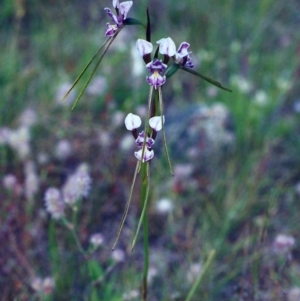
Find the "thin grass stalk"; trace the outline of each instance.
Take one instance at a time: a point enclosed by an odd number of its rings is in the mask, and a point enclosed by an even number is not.
[[[148,223],[148,219],[147,214],[145,214],[149,192],[150,179],[149,176],[149,163],[146,163],[142,164],[142,188],[143,216],[143,230],[144,238],[143,236],[144,256],[144,266],[143,273],[142,294],[142,300],[145,301],[147,300],[147,294],[148,288],[147,281],[148,277],[149,261],[149,238]]]
[[[185,300],[186,301],[190,301],[194,295],[196,291],[196,290],[200,284],[202,279],[209,267],[212,262],[214,257],[216,253],[216,251],[215,250],[211,250],[207,259],[205,263],[201,272],[198,277],[194,283],[187,296]]]

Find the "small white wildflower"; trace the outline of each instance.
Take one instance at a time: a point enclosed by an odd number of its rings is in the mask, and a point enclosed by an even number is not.
[[[137,290],[132,290],[132,291],[125,293],[122,295],[124,301],[129,301],[137,299],[140,295],[139,291]]]
[[[170,199],[164,198],[156,202],[156,206],[155,206],[158,213],[165,214],[166,214],[172,211],[174,207],[172,201]]]
[[[52,293],[55,286],[55,282],[53,278],[51,277],[47,277],[44,279],[43,279],[39,277],[36,277],[31,280],[31,287],[38,293],[44,295],[48,295]]]
[[[9,142],[9,138],[11,134],[11,130],[10,129],[6,127],[2,127],[1,129],[0,127],[0,145],[3,145],[8,143]]]
[[[280,234],[276,236],[276,237],[273,244],[274,248],[274,251],[279,254],[285,254],[289,252],[295,244],[295,239],[294,237],[283,234]]]
[[[83,197],[87,197],[91,188],[91,181],[92,181],[88,172],[88,167],[85,165],[81,165],[75,172],[75,173],[69,176],[65,184],[62,189],[64,202],[69,205],[72,206]]]
[[[132,135],[130,134],[125,134],[120,141],[120,149],[124,151],[126,151],[130,150],[135,146],[132,142]]]
[[[116,262],[123,262],[125,259],[125,252],[123,250],[119,249],[116,249],[112,251],[112,255],[111,255],[113,260]]]
[[[98,143],[99,143],[101,147],[106,148],[107,148],[111,145],[112,141],[111,137],[112,137],[111,133],[107,131],[101,130],[99,130],[98,133]]]
[[[37,162],[42,165],[47,164],[49,161],[49,156],[48,154],[44,152],[40,152],[39,154],[38,152],[37,158]]]
[[[3,177],[2,182],[4,188],[9,190],[13,190],[17,184],[18,180],[17,182],[17,178],[16,176],[11,174],[8,174]]]
[[[288,298],[288,301],[300,301],[300,288],[298,287],[294,287],[290,289],[287,294]]]
[[[43,279],[39,277],[36,277],[32,279],[31,282],[31,287],[32,287],[34,291],[39,292],[41,292],[43,288]]]
[[[8,138],[8,144],[17,152],[20,159],[24,159],[28,157],[30,153],[30,147],[29,143],[30,137],[30,132],[28,127],[22,126],[16,130],[12,131],[10,131],[10,134]]]
[[[104,238],[102,234],[100,233],[96,233],[92,235],[91,236],[89,240],[91,244],[95,247],[97,247],[101,246],[104,242]]]
[[[206,93],[208,97],[214,97],[218,95],[218,90],[217,88],[213,86],[209,86],[206,90]]]
[[[152,282],[154,278],[158,275],[158,271],[156,267],[154,266],[150,266],[148,270],[148,273],[147,282],[150,283]]]
[[[64,215],[64,204],[62,200],[60,191],[56,188],[52,187],[50,189],[49,187],[45,193],[45,197],[44,197],[46,209],[51,215],[53,219],[59,219],[63,217]]]
[[[268,97],[265,91],[261,90],[260,90],[256,92],[254,96],[254,102],[258,105],[263,106],[267,104],[268,104]]]
[[[252,88],[252,83],[245,78],[239,75],[235,75],[230,78],[230,80],[231,84],[236,86],[241,92],[246,93],[250,92],[250,91]]]
[[[189,268],[187,274],[187,279],[190,284],[192,284],[197,278],[200,274],[202,270],[202,265],[199,263],[193,263]]]
[[[30,127],[36,123],[37,121],[37,115],[35,110],[30,108],[28,108],[20,115],[19,119],[19,123],[21,126]]]
[[[48,295],[52,293],[55,286],[55,282],[53,278],[51,277],[46,277],[43,281],[42,287],[43,293],[44,295]]]
[[[122,126],[124,121],[124,113],[121,111],[116,111],[112,116],[112,125],[114,128]]]
[[[94,96],[100,96],[104,94],[106,90],[107,86],[107,81],[105,77],[103,76],[97,76],[93,78],[87,88],[86,92],[91,95]]]
[[[278,78],[276,82],[277,87],[281,90],[283,91],[281,92],[285,92],[289,90],[290,90],[291,86],[291,82],[284,78]]]
[[[188,178],[192,173],[194,169],[194,165],[190,164],[176,164],[174,168],[174,176],[177,178],[181,179]]]
[[[25,178],[24,189],[25,195],[27,199],[28,200],[32,199],[37,192],[38,192],[39,186],[39,179],[38,175],[35,172],[25,173]]]
[[[63,101],[63,99],[65,95],[71,87],[72,85],[71,83],[65,82],[67,83],[62,83],[58,88],[55,95],[55,102],[59,105],[64,106],[68,106],[72,104],[73,104],[76,98],[76,93],[74,89],[70,92],[68,96]]]
[[[55,148],[55,154],[57,158],[62,160],[67,159],[71,155],[73,150],[72,147],[71,143],[67,140],[65,139],[61,139],[57,144]]]

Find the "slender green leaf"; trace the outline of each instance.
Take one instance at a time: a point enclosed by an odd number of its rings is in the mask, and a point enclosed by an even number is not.
[[[197,76],[214,85],[221,89],[225,90],[229,92],[231,92],[233,91],[225,87],[220,83],[216,81],[215,80],[208,77],[197,72],[192,69],[185,67],[182,66],[179,68],[190,73]]]

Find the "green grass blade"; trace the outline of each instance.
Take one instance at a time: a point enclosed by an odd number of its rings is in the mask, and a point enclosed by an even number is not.
[[[72,110],[73,110],[78,102],[85,91],[90,82],[99,66],[103,58],[107,52],[110,46],[113,42],[122,28],[120,30],[116,32],[114,36],[108,41],[107,46],[104,50],[92,72],[89,78],[80,92],[78,96],[75,101],[74,105],[72,106]]]
[[[187,296],[185,300],[186,301],[190,301],[194,295],[196,290],[201,282],[202,279],[204,275],[208,269],[217,251],[213,250],[211,251],[210,251],[209,255],[205,263],[201,272],[198,277],[194,283]]]
[[[117,243],[119,238],[127,216],[130,205],[131,200],[132,198],[133,190],[135,185],[136,179],[137,173],[138,175],[139,166],[139,162],[138,160],[136,167],[134,175],[133,180],[131,187],[130,192],[125,208],[121,221],[121,222],[118,229],[117,236],[113,245],[112,249],[113,251]]]
[[[79,81],[91,64],[95,59],[97,56],[101,51],[107,44],[110,41],[111,37],[106,40],[106,41],[98,50],[93,56],[91,59],[84,68],[74,82],[71,87],[64,96],[62,100],[63,102],[66,99],[69,94],[73,89]]]
[[[147,162],[142,164],[147,164],[147,186],[145,198],[143,205],[142,213],[141,214],[138,225],[135,236],[134,237],[132,244],[131,251],[133,250],[136,243],[137,238],[146,212],[149,197],[150,179],[150,175],[149,166],[150,162]]]

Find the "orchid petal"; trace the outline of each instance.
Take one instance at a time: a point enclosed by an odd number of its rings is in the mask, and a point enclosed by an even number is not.
[[[120,12],[123,17],[123,20],[125,20],[130,9],[133,4],[133,2],[131,1],[127,1],[120,3],[119,8],[120,6]]]
[[[170,57],[174,56],[176,52],[176,47],[174,42],[169,36],[168,38],[164,38],[157,41],[157,44],[159,44],[159,52],[164,55],[168,55]]]
[[[146,162],[150,160],[154,157],[154,151],[152,150],[144,149],[146,150],[141,149],[140,150],[134,153],[136,158],[141,161],[144,162]],[[142,157],[143,151],[144,152],[143,159]]]
[[[150,127],[156,131],[160,131],[162,128],[162,120],[161,116],[155,116],[149,119],[149,123]],[[165,123],[165,118],[163,115],[163,123]]]
[[[118,28],[116,24],[110,25],[112,24],[107,23],[106,25],[106,29],[105,36],[110,37],[114,36],[114,35]]]
[[[143,146],[145,139],[145,133],[143,130],[138,136],[137,140],[136,138],[136,143],[139,148],[141,148]],[[152,145],[155,143],[154,139],[150,138],[151,137],[146,137],[146,145],[148,149],[152,147]]]
[[[144,56],[151,53],[153,49],[153,45],[149,42],[145,40],[141,39],[138,39],[136,43],[136,48],[141,57],[145,57]]]
[[[151,76],[147,76],[146,79],[148,83],[156,89],[158,87],[163,85],[166,81],[166,76],[164,76],[160,75],[156,70]]]
[[[137,115],[135,115],[131,113],[130,113],[126,116],[125,121],[125,125],[127,129],[127,130],[131,131],[140,127],[141,123],[142,123],[141,118]]]
[[[119,1],[120,0],[113,0],[113,7],[116,8],[114,9],[119,8],[119,4],[120,6]]]
[[[117,16],[114,14],[112,12],[109,8],[104,8],[105,12],[107,13],[114,23],[119,24],[119,22]]]

